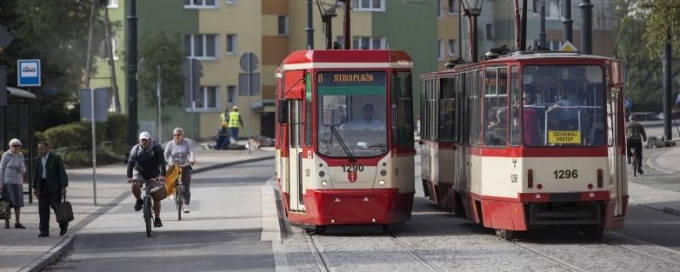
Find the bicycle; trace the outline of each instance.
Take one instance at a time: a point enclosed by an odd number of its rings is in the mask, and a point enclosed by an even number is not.
[[[186,162],[186,163],[180,165],[176,165],[177,168],[178,166],[178,172],[177,177],[174,182],[175,183],[174,198],[175,203],[177,210],[178,221],[181,221],[182,216],[183,196],[184,190],[184,186],[182,182],[183,168],[194,164],[190,162]]]
[[[160,191],[161,190],[165,191],[165,188],[161,186],[152,187],[149,183],[152,182],[156,182],[160,180],[156,178],[152,178],[143,182],[143,186],[142,190],[143,194],[142,198],[143,202],[143,218],[145,222],[146,230],[147,237],[151,237],[152,231],[153,216],[152,213],[152,204],[153,200],[152,195]]]

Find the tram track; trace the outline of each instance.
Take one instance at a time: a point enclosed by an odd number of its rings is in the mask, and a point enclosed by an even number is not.
[[[426,267],[431,271],[436,272],[443,272],[447,271],[428,261],[416,252],[409,244],[405,242],[400,240],[397,236],[392,233],[388,234],[394,241],[405,249],[407,253],[413,257],[413,258],[418,260]]]
[[[639,255],[669,264],[673,265],[680,268],[680,262],[674,261],[671,259],[660,257],[655,254],[648,253],[634,248],[630,246],[625,245],[603,238],[599,240],[605,244],[619,248],[635,254]],[[634,242],[638,244],[649,244],[647,242],[620,234],[614,233],[608,234],[619,238],[629,240]],[[666,248],[652,245],[671,254],[676,255],[680,255],[680,252]]]
[[[324,252],[323,246],[316,242],[313,234],[304,232],[304,235],[317,267],[321,271],[326,272],[335,271],[332,266],[330,261]],[[387,236],[407,254],[417,261],[424,268],[429,271],[436,272],[444,272],[448,270],[441,268],[435,264],[431,263],[413,249],[407,242],[403,241],[393,233],[389,233]]]
[[[528,246],[523,245],[516,241],[511,241],[512,244],[517,247],[521,249],[529,252],[539,256],[551,262],[558,264],[558,265],[570,270],[574,271],[585,272],[590,271],[590,270],[579,267],[562,260],[553,257],[547,254],[545,254],[537,250],[535,250]]]

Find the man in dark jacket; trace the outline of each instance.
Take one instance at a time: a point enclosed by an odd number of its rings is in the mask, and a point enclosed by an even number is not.
[[[134,210],[138,211],[142,209],[143,201],[141,198],[141,189],[143,182],[155,178],[164,178],[166,175],[166,169],[165,158],[163,148],[152,139],[149,133],[145,131],[139,134],[139,143],[132,148],[128,159],[127,176],[128,182],[132,184],[132,192],[136,199]],[[154,227],[163,227],[160,217],[161,205],[160,201],[154,201],[152,206],[154,210],[155,216]]]
[[[39,202],[39,226],[40,232],[39,237],[45,237],[49,236],[49,232],[50,206],[54,211],[57,218],[60,218],[60,214],[59,204],[62,198],[66,193],[66,187],[68,187],[68,178],[61,157],[56,154],[49,152],[49,143],[42,141],[37,146],[40,155],[36,158],[32,185],[34,193]],[[60,237],[67,233],[68,222],[58,222],[60,229]]]

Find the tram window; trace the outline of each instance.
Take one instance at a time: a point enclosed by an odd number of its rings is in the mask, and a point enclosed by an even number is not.
[[[305,109],[305,124],[304,122],[305,130],[305,141],[304,139],[305,146],[312,146],[312,133],[313,129],[312,122],[312,85],[311,74],[307,72],[305,83],[306,81]]]
[[[606,105],[603,98],[604,92],[604,77],[602,67],[594,65],[527,65],[522,68],[522,82],[525,95],[530,92],[536,100],[533,104],[525,104],[522,111],[524,123],[522,127],[525,135],[530,130],[539,135],[537,140],[530,141],[531,137],[524,136],[524,143],[529,146],[591,146],[600,145],[605,141],[598,131],[602,130],[601,117],[604,113]],[[538,129],[533,128],[526,122],[539,123]],[[534,116],[530,118],[530,114]]]
[[[509,138],[510,136],[510,144],[514,146],[519,145],[520,141],[521,122],[520,121],[520,109],[523,102],[519,93],[519,83],[518,66],[512,66],[510,73],[510,83],[509,87],[510,91],[510,99],[512,107],[510,107],[510,112],[509,116],[511,117]]]
[[[439,119],[439,140],[444,141],[450,141],[454,140],[454,130],[455,98],[454,94],[456,81],[452,78],[440,78],[440,84],[439,113],[438,112]]]
[[[507,95],[507,90],[500,91],[501,86],[507,89],[507,82],[501,85],[500,82],[507,80],[507,68],[499,69],[493,68],[485,70],[485,82],[484,115],[485,124],[484,129],[484,141],[486,146],[505,146],[508,133],[508,122]]]
[[[400,82],[398,92],[398,99],[399,99],[397,107],[398,117],[398,137],[400,146],[411,147],[414,143],[414,124],[413,115],[412,92],[412,81],[410,73],[400,73],[398,76],[398,81]]]

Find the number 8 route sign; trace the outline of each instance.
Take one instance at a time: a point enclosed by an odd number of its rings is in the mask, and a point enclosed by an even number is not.
[[[17,69],[18,67],[18,87],[24,87],[41,86],[41,68],[39,59],[27,59],[23,60],[18,60]]]

